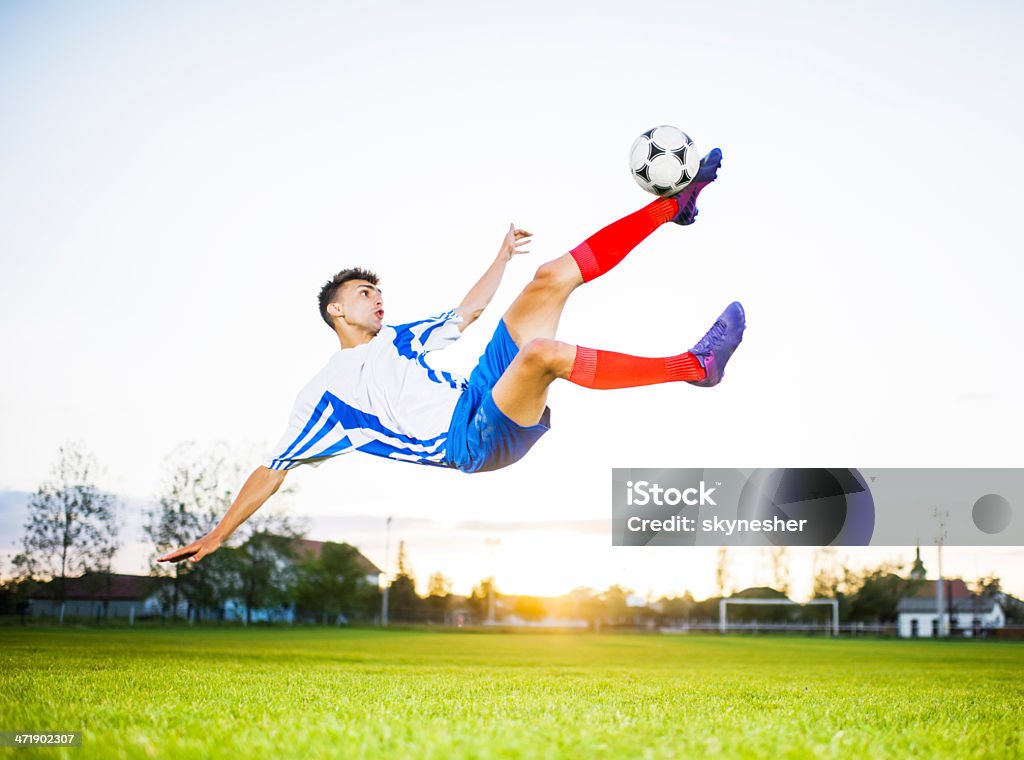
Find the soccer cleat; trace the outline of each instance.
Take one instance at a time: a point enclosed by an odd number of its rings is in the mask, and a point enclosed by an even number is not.
[[[697,381],[687,381],[694,385],[705,387],[717,385],[723,377],[725,366],[741,341],[745,326],[745,312],[740,302],[733,302],[727,307],[705,335],[691,350],[705,371],[705,379]]]
[[[688,225],[693,223],[698,213],[696,206],[697,197],[701,190],[717,178],[717,172],[722,162],[722,152],[718,147],[710,151],[701,161],[700,167],[694,179],[681,191],[674,197],[677,199],[679,210],[673,221],[681,225]]]

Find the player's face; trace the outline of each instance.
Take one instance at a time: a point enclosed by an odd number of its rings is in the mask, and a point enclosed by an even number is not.
[[[355,326],[361,327],[374,334],[380,331],[382,325],[384,313],[382,295],[381,290],[366,280],[352,280],[343,284],[339,293],[339,299],[343,312],[345,321]]]

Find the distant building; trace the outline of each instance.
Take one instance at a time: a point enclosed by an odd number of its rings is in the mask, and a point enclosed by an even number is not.
[[[914,581],[922,580],[926,579],[926,571],[920,555],[920,547],[916,546],[916,557],[909,574],[910,579]]]
[[[899,635],[904,638],[933,637],[938,635],[940,622],[950,637],[974,637],[985,636],[995,629],[1002,628],[1006,622],[1005,613],[998,600],[973,594],[962,579],[944,580],[943,611],[937,610],[936,580],[924,580],[913,594],[901,598],[897,606],[897,623]]]
[[[171,614],[170,609],[163,610],[173,580],[169,577],[123,574],[87,573],[82,576],[64,579],[64,616],[71,618],[139,618],[159,616],[164,612]],[[33,616],[59,616],[61,611],[59,580],[50,580],[29,596],[29,614]],[[294,622],[294,604],[281,607],[253,609],[251,616],[252,622]],[[297,558],[308,557],[319,558],[324,542],[300,538],[293,541],[292,546]],[[357,550],[355,561],[372,587],[379,588],[382,571]],[[245,620],[246,614],[244,601],[230,598],[224,605],[223,620]],[[188,615],[188,603],[183,597],[178,603],[177,618]]]
[[[320,557],[325,542],[299,538],[292,541],[292,547],[298,557],[308,556],[315,559]],[[356,563],[365,574],[368,582],[375,588],[379,586],[383,571],[357,550],[355,557]]]
[[[276,608],[253,608],[248,618],[253,622],[281,622],[294,623],[296,619],[296,607],[293,602]],[[297,537],[291,543],[291,548],[295,554],[297,560],[308,558],[318,559],[326,542]],[[383,571],[356,549],[355,560],[356,564],[365,575],[367,581],[374,588],[379,588]],[[245,602],[241,599],[228,599],[224,607],[224,621],[247,621]]]
[[[161,610],[160,591],[163,586],[170,583],[170,579],[126,574],[87,573],[77,577],[67,578],[64,582],[64,615],[70,617],[122,617],[159,615]],[[55,579],[45,583],[29,597],[31,615],[56,616],[60,614],[60,579]]]

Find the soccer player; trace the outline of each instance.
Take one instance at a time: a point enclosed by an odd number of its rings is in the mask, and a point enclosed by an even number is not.
[[[594,234],[567,254],[541,265],[533,278],[505,312],[469,380],[429,367],[425,354],[452,344],[480,315],[495,294],[508,261],[530,241],[532,233],[510,226],[496,259],[456,308],[423,320],[399,325],[384,325],[383,297],[376,274],[362,269],[344,269],[324,285],[319,295],[320,314],[339,340],[341,348],[297,396],[286,431],[263,464],[252,472],[216,529],[191,544],[161,557],[159,561],[197,561],[214,551],[280,487],[288,471],[302,464],[317,466],[329,458],[354,451],[416,463],[452,468],[470,473],[499,469],[518,461],[550,427],[550,412],[546,403],[548,386],[558,378],[593,389],[612,389],[678,381],[704,387],[717,385],[745,330],[745,316],[740,303],[732,302],[691,350],[670,357],[644,358],[568,344],[554,338],[562,311],[573,290],[607,272],[663,223],[691,224],[697,215],[696,200],[702,189],[716,179],[722,153],[716,148],[703,159],[696,178],[676,196],[657,200]]]

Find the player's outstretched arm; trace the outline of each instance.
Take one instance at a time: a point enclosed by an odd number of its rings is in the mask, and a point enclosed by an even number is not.
[[[511,223],[497,256],[485,273],[467,294],[457,309],[463,320],[459,327],[461,332],[479,317],[493,297],[499,286],[507,264],[514,255],[530,252],[522,247],[530,242],[532,233],[517,228]]]
[[[211,532],[189,545],[157,558],[162,562],[178,562],[187,558],[194,563],[218,549],[231,534],[254,513],[278,490],[286,475],[287,470],[273,470],[260,465],[247,479],[228,511],[217,526]]]

